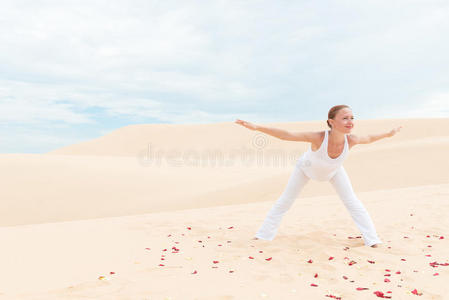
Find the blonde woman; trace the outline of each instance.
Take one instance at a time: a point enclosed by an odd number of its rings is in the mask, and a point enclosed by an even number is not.
[[[364,206],[354,193],[349,177],[342,165],[350,149],[357,144],[368,144],[387,137],[392,137],[401,130],[402,126],[382,134],[359,136],[350,133],[354,126],[352,109],[346,105],[336,105],[329,110],[327,124],[330,130],[305,132],[291,132],[280,129],[261,126],[238,119],[234,122],[249,129],[259,131],[283,140],[305,142],[311,143],[309,149],[299,158],[292,174],[283,193],[273,205],[253,239],[273,240],[276,234],[282,218],[289,209],[303,188],[310,179],[331,182],[359,230],[366,246],[376,247],[382,242],[377,235],[375,227],[369,215]]]

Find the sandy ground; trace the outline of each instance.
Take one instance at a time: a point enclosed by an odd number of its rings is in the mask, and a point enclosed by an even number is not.
[[[379,133],[400,125],[405,126],[396,137],[354,147],[344,164],[357,195],[367,208],[384,243],[376,249],[364,246],[353,221],[329,183],[310,181],[283,220],[274,241],[251,240],[269,209],[283,191],[296,159],[307,149],[304,143],[286,142],[251,131],[232,123],[192,125],[136,125],[124,127],[98,139],[58,149],[46,154],[0,154],[1,205],[0,232],[0,299],[336,299],[375,299],[378,291],[393,299],[448,299],[449,259],[449,219],[447,215],[449,203],[449,160],[447,156],[449,149],[449,119],[415,119],[411,120],[361,120],[356,123],[355,134]],[[271,125],[297,131],[326,129],[321,122],[296,122]]]

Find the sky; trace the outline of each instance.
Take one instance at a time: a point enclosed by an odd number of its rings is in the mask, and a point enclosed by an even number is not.
[[[238,118],[257,123],[326,120],[329,107],[340,104],[350,105],[356,119],[417,118],[449,118],[449,1],[418,0],[252,1],[129,0],[125,1],[103,0],[76,1],[2,0],[0,6],[0,153],[43,153],[68,145],[99,137],[121,127],[133,124],[167,123],[171,124],[231,122]]]

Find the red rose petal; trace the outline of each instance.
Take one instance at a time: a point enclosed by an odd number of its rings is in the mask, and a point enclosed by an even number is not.
[[[439,273],[434,273],[433,276],[435,276],[439,275]]]
[[[213,261],[214,265],[215,264],[219,263],[219,261]]]
[[[306,262],[310,263],[313,263],[312,259],[310,259]]]
[[[270,258],[266,258],[265,260],[270,261],[272,260],[272,257],[268,257]]]
[[[406,259],[402,258],[401,261],[406,261]]]
[[[159,266],[164,266],[164,264],[159,264]]]
[[[355,289],[359,291],[365,290],[368,290],[370,288],[359,287]]]
[[[230,227],[227,228],[229,229],[233,229],[235,227],[232,226]]]
[[[317,278],[318,276],[317,272],[316,274],[315,272],[314,278]]]
[[[195,271],[190,274],[197,274],[197,273],[196,269]]]
[[[444,236],[440,236],[439,239],[444,239]]]
[[[335,258],[331,256],[331,257],[328,258],[328,260],[333,260]]]
[[[384,293],[380,291],[375,291],[374,294],[378,297],[384,298]]]
[[[366,260],[370,263],[373,264],[375,264],[375,261],[370,260]]]
[[[399,271],[397,271],[396,274],[401,274],[401,272]]]
[[[390,282],[390,281],[387,277],[386,279],[385,277],[384,282]]]
[[[145,248],[145,250],[152,250],[149,248]]]
[[[191,230],[191,227],[187,227],[188,230]]]
[[[260,249],[259,253],[263,253],[262,249],[261,251]]]
[[[391,270],[389,269],[385,269],[386,272],[391,272]]]
[[[318,285],[312,283],[311,286],[316,287],[318,287]]]
[[[346,276],[342,276],[343,279],[347,280],[349,278]]]
[[[110,274],[115,274],[115,272],[111,271]]]
[[[249,255],[249,259],[254,259],[254,257],[250,256]]]

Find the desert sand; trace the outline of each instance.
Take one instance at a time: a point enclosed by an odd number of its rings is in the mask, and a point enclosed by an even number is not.
[[[357,120],[353,134],[382,133],[402,124],[402,130],[396,136],[353,148],[344,164],[356,193],[371,215],[382,243],[377,249],[365,246],[349,214],[329,183],[310,181],[283,220],[274,241],[252,240],[268,211],[283,191],[296,161],[308,147],[306,143],[282,141],[259,132],[253,132],[232,122],[190,125],[144,124],[123,127],[97,139],[65,147],[43,154],[0,154],[1,203],[0,234],[0,299],[318,299],[376,299],[383,296],[395,299],[449,299],[449,219],[447,215],[449,208],[449,133],[449,119],[401,119]],[[265,124],[295,131],[326,129],[324,121]]]

